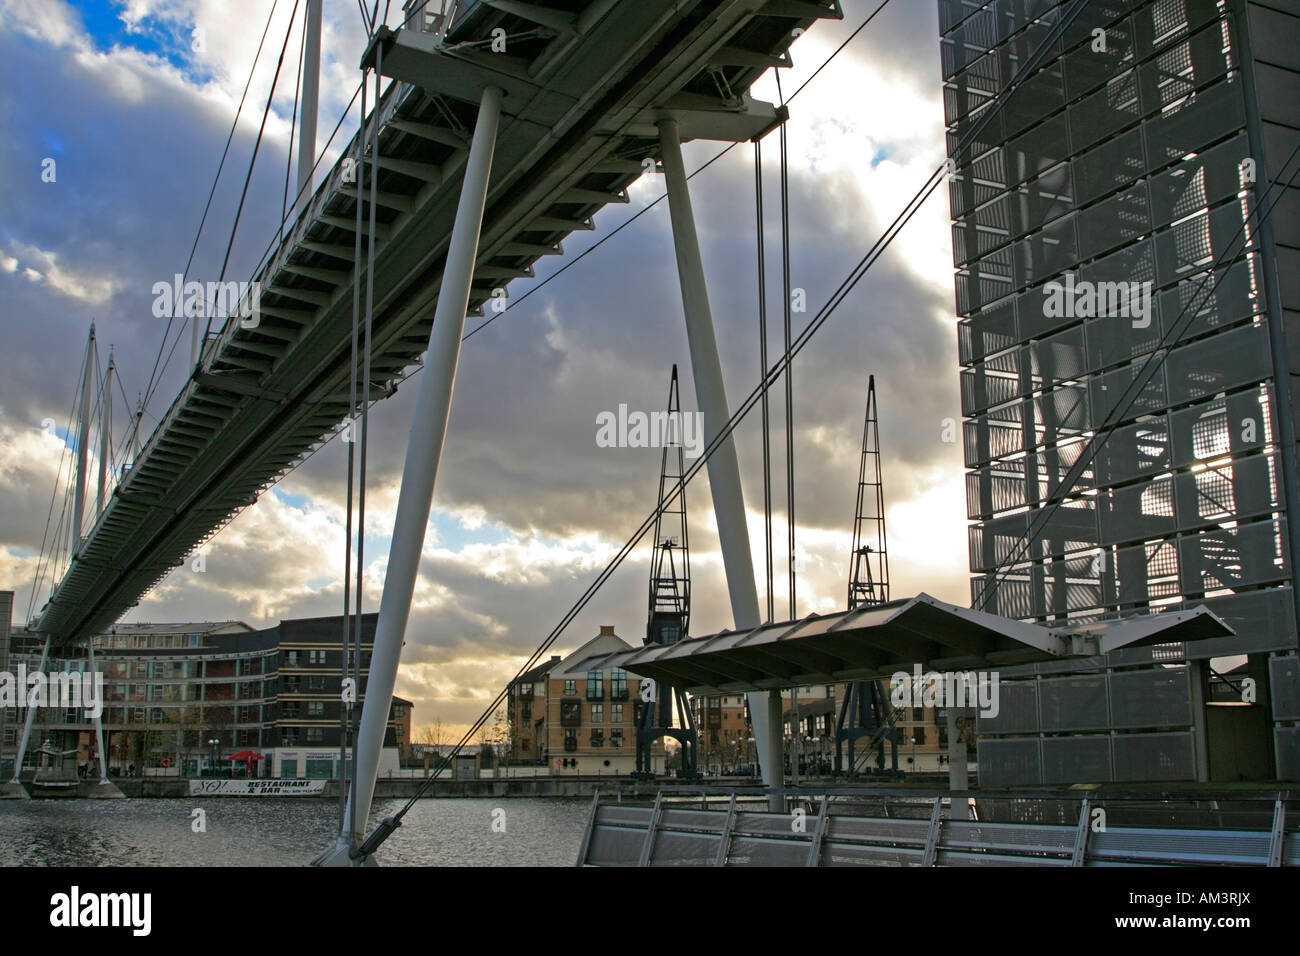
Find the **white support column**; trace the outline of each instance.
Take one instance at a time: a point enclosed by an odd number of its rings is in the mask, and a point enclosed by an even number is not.
[[[100,447],[95,517],[102,513],[106,501],[108,461],[110,453],[110,438],[112,423],[112,386],[115,366],[113,357],[110,353],[107,368],[102,400]]]
[[[969,790],[969,782],[967,760],[967,748],[965,742],[959,740],[959,731],[958,720],[960,716],[973,715],[975,711],[950,705],[946,710],[946,726],[948,742],[949,778],[949,791],[955,793]],[[962,820],[969,819],[969,799],[953,797],[950,813],[952,818]]]
[[[779,788],[784,784],[783,766],[782,701],[780,690],[771,690],[766,695],[757,693],[750,696],[759,698],[762,707],[766,732],[759,738],[756,724],[756,736],[759,740],[759,757],[765,786]],[[784,798],[771,793],[768,803],[770,812],[785,812]]]
[[[730,418],[702,262],[682,155],[678,122],[670,117],[657,122],[696,394],[703,415],[705,444],[710,446]],[[761,621],[737,457],[733,437],[729,435],[710,456],[707,467],[734,621],[737,631],[757,627]],[[748,699],[764,785],[779,788],[783,779],[780,755],[781,726],[779,703],[775,721],[771,722],[769,704],[761,693],[750,693]],[[771,759],[773,733],[777,743],[775,764]]]
[[[94,716],[92,720],[97,742],[100,768],[100,785],[108,785],[107,750],[102,723],[102,716]],[[92,680],[96,672],[93,645],[94,639],[92,635],[88,640],[88,662],[89,670]],[[104,701],[101,695],[99,702],[101,709]]]
[[[460,195],[409,436],[384,586],[381,598],[361,720],[356,740],[356,779],[344,820],[356,820],[354,838],[362,841],[371,806],[396,677],[447,428],[500,115],[502,90],[491,86],[483,92]],[[321,864],[346,865],[352,862],[344,852],[348,839],[344,835],[338,845],[316,861]]]
[[[301,85],[300,130],[298,146],[298,200],[295,206],[295,216],[300,215],[311,199],[316,147],[321,38],[322,0],[307,0]]]
[[[70,558],[80,553],[85,509],[86,492],[88,487],[88,452],[91,408],[90,397],[93,388],[95,329],[92,321],[87,348],[84,380],[82,387],[79,418],[76,478],[72,526],[72,539],[70,547]]]
[[[11,783],[19,785],[22,767],[35,718],[36,708],[28,706],[26,712],[24,728],[15,757],[14,773]],[[44,673],[47,665],[51,646],[51,638],[47,636],[44,646],[39,667],[39,672]]]

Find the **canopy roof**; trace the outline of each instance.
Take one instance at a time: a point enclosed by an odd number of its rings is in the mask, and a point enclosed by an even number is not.
[[[696,693],[732,693],[853,680],[884,679],[901,670],[970,671],[1041,662],[1057,658],[1098,656],[1120,648],[1171,644],[1231,635],[1231,629],[1213,613],[1203,608],[1061,627],[1031,624],[949,604],[923,593],[911,598],[763,626],[747,631],[725,631],[668,645],[652,645],[587,660],[583,669],[618,667]]]

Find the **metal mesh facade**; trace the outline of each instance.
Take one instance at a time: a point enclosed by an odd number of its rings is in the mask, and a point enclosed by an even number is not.
[[[1102,0],[1090,1],[968,147],[958,145],[1072,4],[1047,0],[939,0],[950,195],[956,281],[972,606],[1014,618],[1042,622],[1141,613],[1189,604],[1210,607],[1238,633],[1196,654],[1293,653],[1296,646],[1288,501],[1297,508],[1293,376],[1300,368],[1300,192],[1271,184],[1294,173],[1300,159],[1281,169],[1300,139],[1300,2],[1185,0]],[[1189,727],[1188,697],[1168,692],[1168,670],[1128,673],[1132,694],[1111,687],[1111,727]],[[1032,727],[1003,687],[1004,734],[1100,730],[1095,689],[1079,684],[1059,687],[1075,699],[1069,707],[1044,687]],[[1116,779],[1170,779],[1184,768],[1182,743],[1149,753],[1135,741],[1107,758]],[[988,754],[1005,751],[1010,767],[1033,764],[1040,780],[1054,777],[1064,751],[1024,752],[1001,740]],[[1029,542],[1028,531],[1081,455],[1087,463],[1072,489]],[[1271,669],[1291,684],[1274,692],[1274,722],[1293,720],[1275,707],[1297,695],[1295,666]],[[1137,394],[1124,393],[1157,351],[1155,377]],[[1246,222],[1249,210],[1283,195],[1264,226]],[[1281,754],[1295,736],[1277,735],[1278,764],[1300,765],[1300,754]],[[1094,763],[1083,750],[1067,759]],[[1093,437],[1114,425],[1099,448]]]

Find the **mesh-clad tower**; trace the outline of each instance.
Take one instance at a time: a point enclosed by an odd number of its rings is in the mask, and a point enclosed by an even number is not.
[[[1300,240],[1300,183],[1300,0],[1070,0],[939,0],[945,111],[954,174],[949,179],[957,305],[973,607],[1043,624],[1205,605],[1236,630],[1234,637],[1178,647],[1131,651],[1063,670],[1006,672],[1000,716],[980,721],[980,782],[991,785],[1139,779],[1300,779],[1300,701],[1293,557],[1300,553],[1300,475],[1295,461],[1300,408]],[[1045,40],[1047,54],[960,156],[956,146]],[[1249,656],[1228,680],[1244,707],[1207,705],[1225,656]]]

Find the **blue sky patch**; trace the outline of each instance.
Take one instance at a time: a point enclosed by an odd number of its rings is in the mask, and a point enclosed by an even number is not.
[[[107,50],[117,47],[130,48],[164,60],[184,74],[191,82],[200,83],[210,79],[210,73],[198,67],[193,59],[192,42],[193,23],[182,24],[151,18],[143,19],[131,27],[121,18],[125,6],[118,0],[84,0],[77,6],[87,32],[98,49]]]

